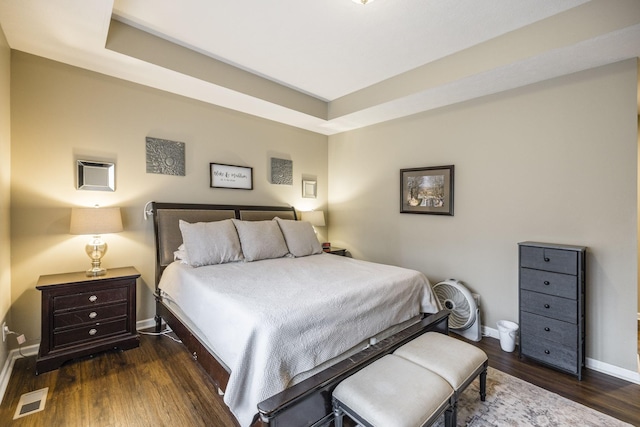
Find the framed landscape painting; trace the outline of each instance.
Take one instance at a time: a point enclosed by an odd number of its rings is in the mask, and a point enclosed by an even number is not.
[[[447,166],[427,167],[404,169],[400,169],[400,212],[405,213],[424,214],[445,215],[454,216],[454,165]]]

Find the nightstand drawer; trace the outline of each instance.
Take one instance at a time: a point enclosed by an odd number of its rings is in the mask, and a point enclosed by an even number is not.
[[[542,293],[573,299],[577,299],[577,288],[578,290],[577,276],[557,273],[526,268],[520,268],[520,282],[521,288]]]
[[[578,334],[575,324],[569,323],[554,319],[526,312],[521,312],[521,334],[526,336],[539,337],[545,339],[564,345],[575,347],[578,341]]]
[[[549,271],[560,273],[577,275],[578,255],[575,251],[548,248],[542,247],[520,246],[520,255],[521,267],[533,268],[533,269]]]
[[[573,373],[578,373],[578,358],[577,351],[573,348],[562,346],[555,342],[543,339],[533,336],[521,335],[521,354],[534,358],[540,361],[560,368]]]
[[[103,289],[79,294],[75,294],[59,296],[54,297],[53,306],[55,311],[59,311],[69,309],[74,309],[92,306],[102,304],[118,302],[123,301],[127,301],[128,291],[128,287],[117,287],[119,288]]]
[[[577,312],[578,304],[576,300],[573,300],[535,292],[524,290],[521,291],[521,311],[528,312],[576,324],[577,322]]]
[[[124,334],[129,332],[127,328],[128,324],[127,319],[125,318],[94,325],[89,325],[79,328],[72,329],[61,332],[54,332],[53,337],[53,347],[56,348],[63,346],[73,345],[101,339],[102,338],[122,333]]]
[[[54,315],[54,329],[73,326],[78,326],[87,323],[98,323],[108,319],[127,315],[127,303],[122,303],[120,304],[90,308],[89,309],[73,311],[67,313]]]

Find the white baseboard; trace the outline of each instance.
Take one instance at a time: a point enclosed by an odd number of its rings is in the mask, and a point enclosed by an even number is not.
[[[488,326],[482,326],[482,333],[483,337],[491,337],[497,339],[499,339],[499,332],[497,329],[486,327]]]
[[[625,369],[590,358],[586,358],[586,367],[605,374],[628,381],[633,383],[640,384],[640,373]],[[638,365],[639,369],[640,369],[640,364]]]
[[[153,318],[143,320],[139,321],[136,322],[136,329],[139,330],[155,327],[155,319]]]
[[[23,356],[33,356],[37,354],[39,348],[39,344],[35,344],[21,348],[22,356],[19,349],[14,349],[10,351],[0,374],[0,404],[2,401],[16,360]]]

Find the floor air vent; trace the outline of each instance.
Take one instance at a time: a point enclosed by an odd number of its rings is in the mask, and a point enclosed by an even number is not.
[[[48,391],[48,387],[28,393],[24,394],[20,397],[16,411],[13,418],[14,420],[21,417],[37,412],[41,411],[45,408],[45,404]]]

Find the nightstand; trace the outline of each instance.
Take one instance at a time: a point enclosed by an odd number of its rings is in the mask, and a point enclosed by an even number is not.
[[[332,254],[342,256],[346,256],[346,250],[345,248],[341,248],[332,246],[325,252]]]
[[[40,276],[36,287],[41,293],[41,341],[36,363],[36,374],[59,368],[65,361],[116,348],[123,350],[138,347],[139,339],[136,328],[136,282],[140,274],[134,267],[109,269],[104,276],[88,277],[84,271],[80,272]]]

